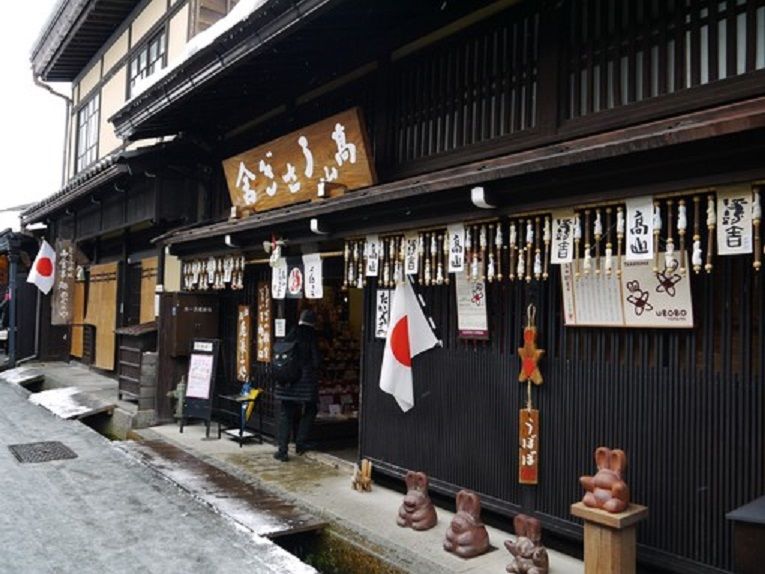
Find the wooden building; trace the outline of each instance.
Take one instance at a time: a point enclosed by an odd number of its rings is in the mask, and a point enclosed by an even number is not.
[[[246,258],[242,289],[206,289],[219,306],[218,336],[223,342],[223,391],[237,391],[237,308],[259,306],[259,286],[270,283],[273,274],[261,244],[282,239],[286,257],[315,252],[324,254],[324,274],[332,290],[348,280],[348,260],[364,238],[440,233],[450,224],[502,227],[506,246],[511,224],[524,239],[525,224],[535,223],[535,240],[519,242],[529,257],[524,280],[507,278],[518,269],[506,251],[499,252],[506,277],[486,285],[488,340],[460,339],[454,283],[418,286],[445,346],[414,359],[415,408],[406,414],[378,387],[384,342],[375,336],[377,279],[368,278],[362,290],[349,285],[344,323],[359,315],[359,454],[388,476],[401,477],[409,468],[428,472],[434,490],[450,496],[463,487],[479,491],[485,507],[507,517],[522,510],[537,515],[549,533],[571,540],[582,539],[581,523],[569,515],[569,505],[582,497],[577,478],[593,471],[592,452],[600,444],[626,449],[631,464],[628,477],[634,500],[650,507],[650,518],[638,533],[639,561],[652,568],[680,572],[718,572],[733,569],[732,532],[724,514],[762,494],[765,487],[763,412],[765,325],[760,243],[751,255],[721,256],[705,209],[729,187],[745,188],[751,199],[765,180],[765,5],[761,0],[612,2],[599,0],[442,2],[307,0],[239,1],[237,10],[208,30],[171,66],[108,116],[117,138],[127,142],[180,134],[204,147],[210,168],[208,224],[165,232],[157,241],[190,268],[216,257]],[[666,252],[681,200],[687,208],[686,269],[692,303],[692,328],[623,328],[570,325],[561,288],[564,266],[549,265],[545,281],[535,277],[534,255],[544,221],[559,210],[576,211],[586,229],[576,258],[595,256],[599,271],[601,239],[589,240],[595,214],[612,217],[632,200],[648,197],[666,223],[654,238]],[[336,197],[330,184],[325,198],[268,209],[239,209],[233,219],[229,190],[242,187],[242,171],[227,180],[221,164],[255,150],[267,151],[285,136],[350,110],[360,110],[375,182]],[[545,384],[534,393],[541,416],[539,480],[536,486],[518,484],[518,412],[526,403],[526,388],[517,383],[522,330],[529,302],[536,306]],[[282,183],[255,161],[250,181],[274,180],[284,195],[290,172]],[[278,319],[294,319],[295,303],[285,300],[268,309]],[[258,362],[253,348],[252,377],[267,387],[268,364]],[[697,240],[704,254],[700,274],[693,273],[691,248]],[[178,372],[159,381],[162,391],[171,389]],[[188,14],[201,15],[206,3],[198,0]],[[617,243],[612,218],[604,233]]]

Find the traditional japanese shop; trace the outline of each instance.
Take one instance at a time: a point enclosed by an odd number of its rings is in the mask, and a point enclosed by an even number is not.
[[[360,341],[356,374],[352,354],[330,362],[350,380],[358,375],[360,397],[340,390],[324,400],[328,416],[358,412],[360,454],[385,476],[401,478],[411,469],[428,474],[431,490],[451,496],[466,487],[480,494],[482,506],[506,518],[521,512],[539,517],[547,535],[580,541],[583,528],[569,506],[583,497],[577,478],[593,473],[592,452],[600,444],[626,451],[631,498],[651,511],[638,533],[638,556],[643,565],[678,572],[716,572],[733,568],[732,532],[726,513],[764,493],[763,396],[765,341],[760,229],[764,147],[762,7],[756,0],[710,5],[683,2],[618,4],[567,0],[560,2],[409,3],[364,3],[359,11],[335,1],[273,38],[270,52],[253,41],[269,18],[245,20],[209,50],[204,49],[116,114],[113,124],[126,138],[194,130],[212,140],[220,163],[218,222],[167,234],[159,241],[182,260],[187,289],[221,305],[215,336],[222,338],[228,392],[240,389],[237,373],[268,386],[268,347],[292,326],[301,307],[318,307],[337,340]],[[389,384],[383,363],[401,319],[395,289],[409,284],[430,330],[439,342],[400,364],[412,382],[409,389]],[[372,173],[355,180],[346,168],[360,165],[363,149]],[[361,140],[346,118],[361,117],[369,132]],[[237,345],[249,312],[251,344]],[[274,87],[255,102],[265,76]],[[328,39],[326,30],[344,30]]]

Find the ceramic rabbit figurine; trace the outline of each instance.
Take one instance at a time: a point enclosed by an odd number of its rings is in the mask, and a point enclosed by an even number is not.
[[[406,477],[407,493],[399,510],[397,524],[402,527],[409,527],[417,531],[427,530],[435,526],[437,522],[437,516],[435,508],[428,494],[428,476],[422,472],[408,471]]]
[[[514,526],[516,537],[515,542],[509,540],[504,542],[506,548],[514,557],[506,568],[507,572],[513,574],[547,574],[549,570],[549,561],[546,549],[541,544],[541,525],[538,519],[521,514],[514,518]]]
[[[480,519],[480,499],[476,493],[466,490],[461,490],[457,495],[456,499],[457,513],[453,519],[446,533],[444,544],[444,549],[463,558],[470,558],[485,553],[489,548],[489,538],[486,528]]]
[[[595,455],[598,471],[594,477],[586,476],[580,477],[580,481],[586,492],[582,501],[587,507],[599,508],[612,513],[618,513],[624,511],[629,504],[630,495],[628,486],[622,478],[627,466],[627,459],[625,453],[619,449],[611,450],[606,447],[600,447],[595,450]]]

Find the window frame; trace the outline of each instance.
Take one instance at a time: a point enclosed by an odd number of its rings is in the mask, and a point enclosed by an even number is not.
[[[100,135],[100,91],[97,91],[87,99],[80,108],[77,113],[77,134],[75,148],[75,165],[74,173],[77,174],[82,172],[98,160],[98,150]],[[84,140],[87,146],[84,150],[80,150]]]
[[[149,77],[167,67],[168,38],[167,31],[167,26],[163,26],[144,41],[132,49],[127,62],[126,69],[127,78],[126,87],[126,99],[128,100],[134,96],[134,85],[137,81]],[[161,47],[161,51],[156,59],[152,61],[149,60],[152,46],[157,44]],[[138,62],[137,74],[133,75],[133,65]],[[141,67],[140,60],[142,56],[145,56],[145,63]],[[144,73],[152,66],[154,67],[153,71],[149,74]],[[157,69],[156,64],[161,61],[161,66]]]

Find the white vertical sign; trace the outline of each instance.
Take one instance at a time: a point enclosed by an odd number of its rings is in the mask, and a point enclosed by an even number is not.
[[[376,307],[375,330],[375,337],[379,339],[386,339],[390,316],[390,307],[393,291],[385,289],[378,289],[376,293]]]
[[[455,273],[464,271],[465,257],[465,228],[463,224],[456,224],[447,226],[448,252],[448,273]]]
[[[551,263],[556,264],[563,264],[572,262],[574,248],[573,241],[574,232],[575,214],[573,210],[565,210],[552,213],[552,234]]]
[[[653,217],[654,209],[652,196],[646,196],[626,200],[626,230],[625,259],[629,261],[652,260],[654,251],[653,240]]]
[[[381,243],[378,235],[368,235],[365,240],[365,253],[366,259],[365,276],[370,277],[377,277],[379,272],[379,262],[381,250]]]
[[[406,275],[416,275],[418,272],[418,255],[417,251],[419,240],[418,233],[409,233],[404,236],[405,248],[405,258],[404,267]]]
[[[286,295],[288,279],[288,268],[286,259],[280,258],[272,268],[272,295],[273,299],[285,299]]]
[[[718,188],[717,195],[717,231],[718,253],[722,255],[747,254],[752,252],[752,207],[753,199],[750,185],[740,185],[722,188]]]
[[[319,299],[323,298],[323,273],[321,256],[317,253],[303,255],[304,275],[304,291],[307,299]]]

